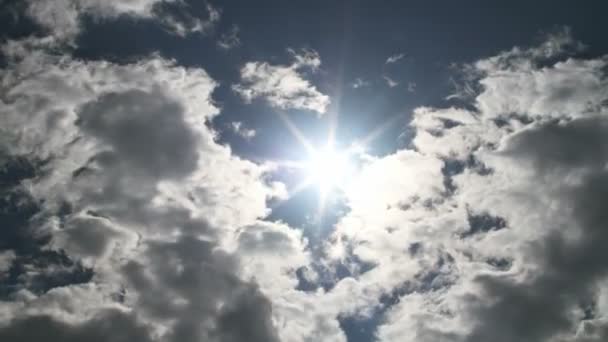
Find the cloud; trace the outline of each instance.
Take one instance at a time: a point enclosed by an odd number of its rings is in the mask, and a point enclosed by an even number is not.
[[[9,271],[15,258],[15,254],[12,250],[8,250],[0,253],[0,279],[4,278],[6,276],[6,272]]]
[[[387,156],[367,158],[355,186],[345,194],[349,211],[338,222],[326,248],[327,260],[345,263],[354,259],[358,265],[371,265],[347,278],[339,279],[326,294],[327,299],[348,296],[348,300],[335,302],[340,315],[372,317],[379,315],[380,324],[375,336],[381,341],[600,341],[606,338],[606,264],[602,244],[607,241],[603,227],[606,220],[600,205],[605,201],[605,143],[607,110],[606,57],[586,59],[573,57],[581,46],[569,36],[567,30],[550,36],[537,47],[513,49],[471,64],[466,70],[476,92],[468,108],[416,108],[411,126],[415,133],[411,147]]]
[[[273,226],[261,221],[269,212],[266,200],[284,196],[283,185],[266,180],[270,167],[234,157],[228,147],[218,144],[210,120],[219,113],[209,96],[217,84],[202,69],[178,67],[174,62],[153,56],[135,63],[119,65],[103,61],[85,62],[33,51],[9,62],[2,77],[7,91],[0,105],[2,165],[8,170],[2,174],[3,221],[8,224],[2,235],[9,246],[0,245],[11,264],[11,278],[1,286],[0,335],[7,339],[33,340],[41,338],[71,341],[86,339],[107,341],[125,338],[146,341],[239,341],[246,337],[253,341],[278,341],[279,332],[273,317],[273,302],[260,289],[234,245],[244,228],[252,225]],[[302,242],[288,225],[262,237],[259,247],[253,239],[242,251],[257,256],[259,274],[291,277],[295,271],[287,268],[277,274],[265,267],[264,258],[275,260],[275,255],[264,250],[278,245],[263,243],[285,234],[286,255],[293,254],[300,265],[308,263]]]
[[[389,87],[391,88],[395,87],[399,85],[399,82],[396,81],[389,77],[390,76],[384,75],[383,78],[386,82]]]
[[[232,49],[241,45],[240,37],[238,37],[239,31],[239,26],[233,25],[230,30],[222,34],[217,42],[218,47],[224,50],[228,50]]]
[[[586,59],[568,58],[572,50],[562,48],[563,44],[578,46],[570,37],[558,34],[536,48],[524,49],[517,48],[477,62],[467,71],[476,73],[480,91],[473,99],[474,110],[417,108],[412,125],[416,130],[414,145],[419,153],[444,159],[443,176],[453,181],[454,189],[442,198],[427,202],[434,218],[425,215],[401,220],[394,225],[387,220],[376,225],[393,227],[394,233],[407,226],[410,241],[420,244],[424,250],[435,249],[436,253],[449,253],[451,268],[447,274],[454,282],[445,282],[438,289],[401,294],[399,303],[391,308],[377,334],[380,340],[404,339],[422,341],[598,341],[606,338],[604,327],[605,307],[600,305],[606,272],[601,244],[607,240],[601,228],[605,219],[598,206],[602,201],[605,174],[603,158],[606,107],[605,58]],[[501,229],[483,229],[479,220],[464,220],[463,210],[489,213],[486,217],[502,222]],[[467,233],[455,241],[453,237],[464,229],[474,229],[478,231],[472,238]],[[416,208],[412,201],[403,203],[404,216]],[[366,250],[389,251],[383,247],[375,247],[368,242]],[[416,234],[416,226],[425,226],[423,235]],[[460,220],[446,220],[459,211]],[[391,217],[386,214],[375,213],[374,217]],[[389,268],[388,264],[380,263],[376,268]]]
[[[369,87],[371,85],[370,82],[365,80],[361,78],[356,78],[352,84],[351,83],[352,88],[356,89],[365,87]]]
[[[9,325],[0,329],[0,337],[4,340],[30,342],[39,341],[42,339],[49,341],[58,341],[73,342],[86,340],[97,342],[107,341],[132,340],[147,342],[153,340],[145,326],[140,325],[132,315],[115,310],[109,310],[100,313],[95,317],[81,325],[73,326],[57,320],[51,316],[35,316],[26,318],[16,319]],[[116,331],[120,331],[120,336],[116,336]]]
[[[345,210],[326,240],[313,246],[299,229],[269,219],[269,201],[286,198],[285,186],[272,180],[273,166],[240,158],[219,142],[213,119],[221,114],[211,96],[218,83],[201,68],[184,67],[155,55],[128,64],[82,60],[33,48],[29,40],[3,46],[9,53],[1,77],[4,91],[0,104],[0,282],[0,340],[103,341],[317,341],[347,341],[339,322],[354,317],[379,323],[375,336],[380,341],[484,341],[577,342],[604,341],[608,336],[608,309],[605,201],[608,188],[606,161],[608,124],[607,57],[576,57],[581,47],[565,30],[552,34],[536,47],[511,49],[466,65],[462,70],[470,99],[466,107],[415,108],[409,129],[413,134],[410,145],[381,157],[361,153],[358,174],[343,194]],[[325,112],[330,102],[304,76],[321,68],[320,56],[312,50],[288,51],[293,61],[288,66],[249,61],[240,69],[241,82],[232,87],[246,102],[260,97],[276,108]],[[107,7],[109,17],[145,10],[144,2],[99,4],[93,1],[79,7],[65,1],[59,29],[71,34],[71,18]],[[229,127],[246,138],[255,134],[235,120]]]
[[[99,0],[79,0],[75,1],[67,0],[35,1],[28,0],[27,15],[48,31],[49,35],[58,42],[66,42],[73,43],[74,38],[81,32],[82,28],[81,20],[84,15],[100,19],[113,19],[122,16],[129,16],[141,19],[152,19],[157,20],[171,32],[181,36],[195,32],[206,32],[213,28],[220,19],[220,11],[208,4],[206,8],[207,13],[202,14],[204,20],[192,14],[193,10],[183,1],[155,0],[107,1]]]
[[[234,121],[230,123],[230,127],[233,133],[234,133],[240,136],[246,140],[250,140],[254,137],[256,136],[257,132],[253,129],[248,128],[244,127],[243,123],[238,121]]]
[[[385,62],[385,64],[392,64],[397,62],[405,57],[405,54],[403,53],[400,53],[396,54],[389,56]]]
[[[240,69],[241,83],[233,85],[233,90],[239,94],[244,101],[249,102],[256,98],[264,98],[271,106],[283,109],[298,109],[314,111],[321,115],[325,113],[330,101],[328,96],[321,93],[307,80],[303,78],[302,69],[309,68],[314,71],[319,67],[321,62],[317,52],[310,50],[304,50],[298,53],[293,50],[288,50],[294,60],[291,65],[272,65],[265,62],[248,62]]]
[[[407,85],[407,91],[412,93],[417,91],[416,90],[417,84],[414,82],[408,82]]]
[[[159,21],[169,32],[182,37],[191,34],[197,33],[206,34],[215,29],[221,18],[221,11],[207,2],[202,13],[197,13],[196,7],[190,6],[186,1],[173,1],[161,0],[153,9],[154,15],[154,19]]]

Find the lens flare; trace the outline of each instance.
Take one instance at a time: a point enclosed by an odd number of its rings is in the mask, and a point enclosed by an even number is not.
[[[321,193],[325,195],[334,190],[340,189],[344,187],[353,170],[348,154],[337,151],[330,147],[325,148],[313,152],[307,166],[307,170],[311,179],[312,183],[317,184]]]

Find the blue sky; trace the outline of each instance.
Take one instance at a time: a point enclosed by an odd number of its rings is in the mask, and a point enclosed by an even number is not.
[[[444,341],[453,342],[512,341],[604,341],[608,336],[608,307],[605,218],[608,94],[605,3],[552,1],[490,3],[483,1],[332,1],[48,0],[0,1],[0,224],[0,340],[99,341],[343,341]]]

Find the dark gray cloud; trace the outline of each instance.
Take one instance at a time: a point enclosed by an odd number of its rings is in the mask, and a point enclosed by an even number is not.
[[[196,169],[198,157],[196,136],[184,121],[183,110],[180,104],[168,98],[158,90],[151,93],[135,90],[122,93],[112,93],[102,96],[96,100],[83,106],[80,112],[78,124],[82,127],[83,131],[100,139],[112,147],[111,151],[117,153],[116,157],[110,156],[97,158],[103,163],[128,163],[137,170],[155,177],[166,177],[175,178],[185,176]]]
[[[271,304],[259,291],[255,285],[241,281],[235,274],[238,261],[235,257],[218,250],[215,243],[190,236],[185,236],[174,242],[147,241],[147,250],[141,262],[131,262],[124,267],[123,271],[129,283],[128,288],[133,288],[137,294],[137,305],[145,315],[158,319],[176,322],[170,329],[169,341],[198,341],[202,340],[224,342],[240,341],[245,338],[251,341],[278,341],[275,329],[270,319]]]
[[[0,338],[4,341],[35,342],[43,341],[56,342],[78,342],[82,341],[99,342],[123,342],[132,341],[149,342],[154,341],[147,327],[138,322],[136,318],[131,314],[124,313],[117,310],[108,310],[98,313],[95,317],[81,323],[73,324],[65,323],[50,316],[34,316],[26,318],[16,319],[7,326],[0,328]]]
[[[538,256],[538,272],[530,281],[518,282],[513,279],[487,276],[481,276],[477,280],[485,291],[484,296],[492,304],[482,304],[473,310],[477,325],[467,340],[473,342],[490,340],[497,341],[547,341],[564,333],[573,333],[581,321],[594,319],[597,317],[579,317],[577,322],[575,311],[588,309],[584,306],[595,303],[598,299],[597,290],[608,273],[608,265],[605,261],[608,255],[604,246],[608,239],[608,232],[605,228],[608,216],[602,204],[608,199],[608,173],[600,172],[585,177],[583,183],[564,193],[563,199],[567,207],[571,207],[574,220],[571,227],[551,233],[546,239],[533,243],[533,253]],[[573,239],[568,237],[567,232],[572,229],[578,231],[578,236]],[[572,152],[585,154],[585,149]],[[598,341],[608,337],[604,333]]]
[[[584,169],[596,170],[604,167],[608,153],[608,139],[605,134],[608,130],[608,121],[605,117],[599,116],[564,122],[554,122],[543,124],[521,132],[511,138],[505,150],[505,154],[529,160],[543,173],[561,170],[571,171],[573,169]]]
[[[82,257],[90,256],[95,257],[101,257],[108,252],[114,239],[119,239],[123,238],[120,233],[113,229],[110,222],[106,222],[106,219],[93,217],[85,217],[79,218],[77,217],[67,222],[62,234],[57,234],[64,240],[62,248],[67,250]]]

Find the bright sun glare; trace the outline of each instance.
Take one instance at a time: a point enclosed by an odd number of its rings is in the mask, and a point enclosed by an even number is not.
[[[318,210],[319,217],[321,217],[328,201],[332,201],[333,195],[349,191],[353,186],[353,181],[357,178],[360,171],[361,158],[367,145],[381,134],[393,121],[388,122],[371,131],[364,137],[358,140],[345,149],[336,149],[335,134],[337,123],[338,109],[330,114],[328,137],[326,145],[322,147],[315,147],[306,137],[288,116],[278,110],[277,114],[289,131],[307,151],[305,160],[291,161],[283,161],[286,167],[300,170],[304,178],[289,190],[289,198],[312,186],[316,187],[319,191]]]
[[[325,195],[332,191],[343,188],[353,171],[353,166],[349,158],[349,153],[338,151],[331,147],[326,147],[312,152],[307,167],[307,172],[309,173],[310,181],[318,186],[322,195]]]

